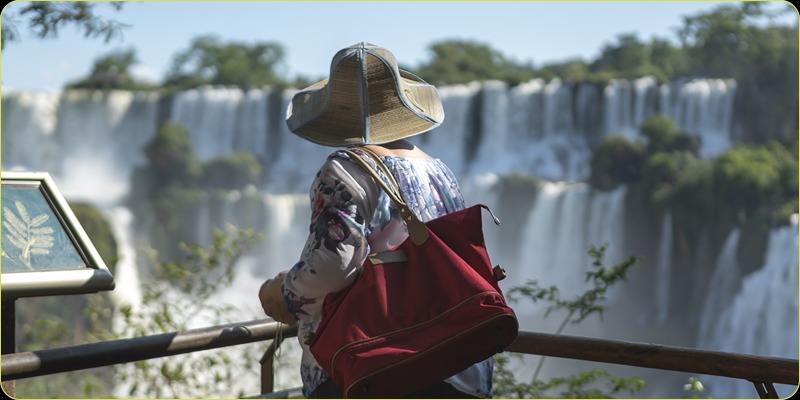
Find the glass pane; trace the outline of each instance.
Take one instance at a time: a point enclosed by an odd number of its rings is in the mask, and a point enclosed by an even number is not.
[[[62,225],[54,214],[39,185],[11,184],[4,183],[2,189],[2,273],[41,271],[85,269],[87,265]]]

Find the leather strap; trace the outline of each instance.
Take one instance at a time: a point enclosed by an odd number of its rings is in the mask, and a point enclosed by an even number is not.
[[[375,253],[368,255],[367,259],[374,265],[405,262],[409,260],[406,254],[403,250],[390,250],[392,251],[387,251]]]
[[[391,184],[391,186],[384,181],[373,167],[372,167],[358,154],[350,150],[341,150],[346,154],[350,155],[351,159],[356,162],[367,172],[372,176],[375,181],[387,194],[397,207],[403,220],[407,227],[409,235],[415,245],[419,245],[423,243],[428,239],[429,235],[427,228],[423,222],[419,220],[403,199],[399,187],[390,171],[376,154],[369,150],[362,147],[357,148],[362,151],[371,158],[387,177]]]
[[[359,147],[357,148],[366,154],[375,161],[376,164],[382,171],[386,176],[390,182],[390,184],[399,198],[402,198],[402,196],[398,185],[393,175],[382,161],[380,156],[372,150],[366,147]]]

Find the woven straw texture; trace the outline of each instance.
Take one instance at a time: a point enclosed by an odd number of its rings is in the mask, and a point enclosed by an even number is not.
[[[327,146],[349,146],[386,143],[425,132],[439,125],[444,118],[442,103],[435,88],[414,75],[399,69],[394,56],[387,50],[371,44],[362,42],[339,51],[332,60],[329,78],[299,91],[293,98],[287,113],[287,124],[292,132],[310,141]]]

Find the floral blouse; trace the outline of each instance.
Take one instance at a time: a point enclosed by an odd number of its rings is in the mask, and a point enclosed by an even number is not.
[[[282,289],[288,309],[297,316],[299,327],[298,337],[302,348],[301,373],[303,384],[303,393],[307,397],[329,377],[315,360],[303,338],[310,332],[315,331],[320,322],[323,300],[327,294],[344,289],[355,281],[368,254],[388,250],[402,243],[409,236],[393,202],[374,182],[369,174],[342,152],[335,152],[329,156],[316,175],[310,190],[312,212],[309,235],[299,261],[290,270],[284,279]],[[464,202],[457,181],[448,167],[438,159],[410,158],[383,156],[382,160],[395,177],[404,199],[423,222],[464,208]],[[492,358],[488,358],[445,380],[465,393],[481,397],[491,397]],[[370,165],[375,166],[371,158],[363,157]]]

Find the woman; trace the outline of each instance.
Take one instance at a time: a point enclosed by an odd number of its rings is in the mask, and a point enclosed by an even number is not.
[[[442,104],[435,88],[414,75],[399,69],[393,55],[384,48],[363,42],[338,51],[332,60],[329,78],[300,91],[294,96],[287,112],[287,123],[291,131],[305,139],[325,146],[342,147],[364,146],[379,155],[397,181],[404,199],[423,222],[465,208],[458,183],[450,170],[441,160],[432,157],[405,139],[437,127],[445,119]],[[355,281],[368,254],[393,249],[409,236],[393,203],[364,169],[342,152],[333,152],[317,173],[310,190],[312,213],[309,236],[298,263],[262,285],[259,295],[265,313],[280,322],[299,325],[299,337],[303,353],[301,367],[304,395],[309,398],[342,397],[341,391],[314,359],[303,339],[319,325],[323,300],[329,294],[346,288]],[[443,398],[491,397],[492,358],[474,365],[436,385],[415,393],[398,393],[398,397]],[[374,167],[373,161],[363,158]]]

